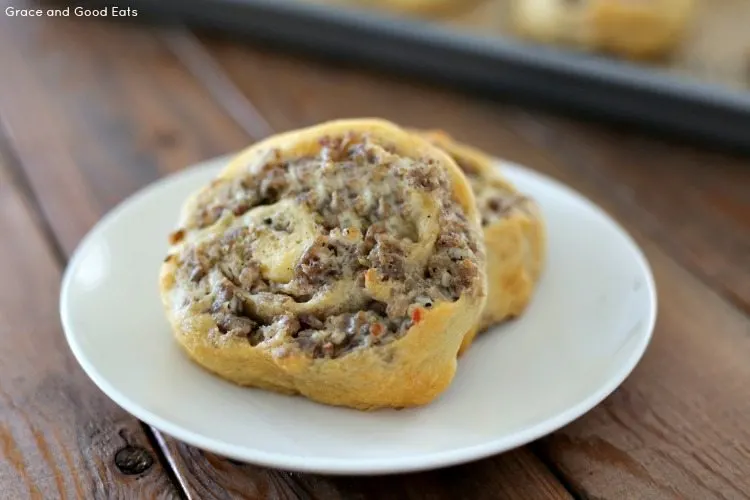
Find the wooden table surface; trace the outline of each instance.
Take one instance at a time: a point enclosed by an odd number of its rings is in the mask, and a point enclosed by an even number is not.
[[[0,14],[0,335],[0,498],[186,498],[197,499],[253,498],[466,499],[485,498],[750,499],[750,160],[583,123],[356,68],[325,63],[197,35],[181,29],[167,31],[128,25],[49,18],[12,18]],[[472,464],[420,474],[374,478],[337,478],[275,471],[233,462],[175,441],[119,409],[90,382],[73,359],[64,340],[57,311],[60,275],[80,239],[105,212],[142,186],[196,162],[233,151],[272,133],[333,118],[365,115],[385,117],[409,126],[440,127],[490,152],[562,180],[587,195],[621,221],[642,246],[654,270],[659,294],[659,316],[654,339],[641,363],[620,389],[584,417],[534,444]]]

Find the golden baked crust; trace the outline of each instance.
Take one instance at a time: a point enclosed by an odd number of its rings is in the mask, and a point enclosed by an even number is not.
[[[512,0],[512,17],[514,26],[521,35],[544,42],[577,45],[582,48],[604,51],[635,59],[647,59],[667,55],[681,40],[693,10],[694,0],[655,0],[643,1],[621,0],[582,0],[575,2],[563,0]]]
[[[448,155],[428,142],[380,119],[336,121],[272,137],[243,151],[211,184],[187,199],[159,277],[162,301],[177,340],[194,361],[233,383],[306,396],[320,402],[363,409],[428,404],[450,384],[456,369],[456,357],[468,326],[477,322],[486,298],[485,257],[475,200],[466,178]]]
[[[484,233],[487,257],[488,299],[478,325],[466,336],[461,349],[462,353],[470,346],[476,334],[501,321],[520,315],[529,303],[543,267],[546,245],[546,235],[543,220],[535,203],[518,192],[516,188],[499,173],[491,158],[476,149],[456,142],[443,131],[428,131],[420,134],[448,153],[465,173],[475,195]]]

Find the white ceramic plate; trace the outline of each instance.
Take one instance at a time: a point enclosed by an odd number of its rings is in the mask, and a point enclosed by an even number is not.
[[[159,181],[130,198],[105,217],[81,243],[65,274],[61,295],[61,316],[69,345],[82,367],[103,392],[130,413],[170,435],[195,446],[239,460],[284,469],[335,474],[377,474],[421,470],[466,462],[508,450],[550,433],[585,413],[612,392],[634,368],[649,342],[656,315],[655,287],[648,264],[632,239],[600,209],[570,189],[550,179],[517,166],[501,166],[509,178],[540,203],[549,231],[549,254],[545,272],[533,302],[523,318],[483,334],[461,361],[453,384],[436,402],[424,408],[366,413],[321,405],[304,399],[237,387],[212,375],[190,362],[173,340],[157,292],[157,274],[166,250],[166,236],[174,227],[183,198],[213,176],[226,160],[219,159]]]

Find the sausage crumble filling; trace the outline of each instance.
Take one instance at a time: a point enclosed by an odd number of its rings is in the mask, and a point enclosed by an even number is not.
[[[488,226],[498,221],[508,217],[518,209],[530,215],[530,198],[521,194],[514,188],[499,178],[482,176],[478,167],[474,165],[467,159],[452,154],[453,159],[465,174],[473,190],[476,200],[477,208],[481,216],[482,227]]]
[[[196,206],[178,233],[186,238],[173,257],[178,264],[177,281],[190,284],[182,305],[210,315],[216,326],[212,332],[218,342],[228,338],[247,338],[252,345],[267,344],[278,357],[299,350],[314,358],[335,358],[361,348],[386,344],[399,338],[436,303],[455,301],[465,293],[480,293],[481,271],[484,257],[479,234],[467,220],[461,207],[453,199],[448,174],[432,160],[405,158],[361,135],[322,139],[319,154],[287,160],[279,151],[269,151],[262,168],[231,179],[218,179],[198,195]],[[283,241],[282,251],[299,244],[301,249],[287,268],[269,268],[263,246],[268,241]],[[366,282],[376,279],[389,290],[388,297],[374,295]],[[289,210],[301,210],[312,219],[307,226]],[[419,203],[434,203],[435,210],[426,210]],[[424,227],[438,228],[431,237]],[[438,218],[434,226],[425,217]]]

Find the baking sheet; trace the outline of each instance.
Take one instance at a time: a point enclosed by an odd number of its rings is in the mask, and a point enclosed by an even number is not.
[[[705,83],[714,84],[744,91],[750,90],[750,0],[696,0],[695,9],[684,40],[668,59],[657,62],[644,62],[626,61],[656,71],[661,71],[680,77],[689,78]],[[478,36],[505,38],[515,38],[509,19],[509,0],[456,0],[456,7],[433,15],[401,14],[416,20],[437,24],[449,29]],[[398,17],[398,12],[392,9],[387,11],[377,7],[377,0],[291,0],[301,3],[313,3],[332,7],[374,12]],[[580,50],[560,45],[559,49]]]
[[[438,20],[379,13],[370,16],[361,8],[352,7],[353,2],[376,2],[381,0],[121,0],[121,5],[137,8],[140,15],[132,21],[187,26],[253,42],[271,43],[282,48],[316,54],[457,86],[523,105],[553,109],[583,117],[636,127],[646,132],[685,141],[750,153],[750,94],[745,76],[746,41],[750,35],[750,19],[745,13],[750,0],[703,0],[696,20],[685,43],[668,65],[647,65],[522,41],[508,34],[501,13],[505,0],[464,0],[484,2],[462,14]],[[107,0],[81,0],[91,5],[102,5]]]

